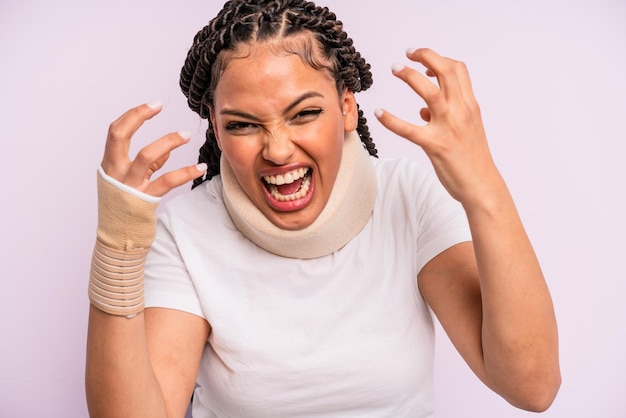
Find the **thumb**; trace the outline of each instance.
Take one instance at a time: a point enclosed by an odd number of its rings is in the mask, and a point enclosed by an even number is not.
[[[379,108],[375,110],[374,114],[383,126],[392,132],[410,141],[419,146],[423,147],[426,142],[426,136],[425,127],[415,125],[397,117],[391,113]],[[430,117],[430,112],[427,115],[421,112],[422,116]]]
[[[163,196],[172,190],[192,180],[204,175],[207,170],[207,163],[200,163],[195,165],[182,168],[163,174],[149,184],[147,192],[148,193],[154,196]]]

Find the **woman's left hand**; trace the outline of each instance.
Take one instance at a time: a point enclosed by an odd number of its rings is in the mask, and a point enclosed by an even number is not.
[[[419,126],[402,120],[387,112],[376,112],[381,123],[395,133],[422,147],[432,162],[439,179],[453,197],[461,202],[467,215],[473,243],[463,243],[450,248],[430,260],[419,273],[418,283],[421,294],[433,310],[455,346],[476,374],[490,387],[518,407],[535,411],[545,410],[552,402],[561,384],[558,355],[558,334],[552,301],[542,272],[512,198],[491,156],[478,105],[474,96],[467,70],[463,63],[440,56],[428,48],[407,52],[407,57],[426,66],[426,77],[410,67],[394,65],[393,73],[408,84],[427,104],[419,113],[426,124]],[[438,86],[429,80],[428,76],[437,78]]]
[[[429,49],[415,49],[407,52],[407,58],[426,66],[426,76],[412,68],[396,64],[392,69],[393,74],[407,83],[425,102],[427,107],[420,110],[420,117],[428,123],[422,126],[405,121],[386,111],[377,110],[376,114],[379,120],[386,128],[420,146],[428,155],[441,182],[452,196],[465,205],[472,205],[474,199],[489,195],[490,191],[501,190],[502,180],[490,153],[478,103],[475,98],[466,66],[462,62],[443,57]],[[437,78],[438,85],[434,84],[427,76]]]

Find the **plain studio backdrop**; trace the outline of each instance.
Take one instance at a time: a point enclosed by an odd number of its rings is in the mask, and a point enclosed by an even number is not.
[[[408,157],[430,164],[419,148],[383,130],[372,114],[380,106],[417,122],[422,101],[390,73],[393,62],[409,64],[403,52],[409,47],[428,47],[467,63],[482,111],[493,154],[514,196],[551,288],[559,322],[563,386],[547,417],[622,418],[626,415],[626,307],[625,238],[626,72],[626,4],[622,0],[438,1],[367,0],[353,1],[326,0],[326,4],[338,14],[359,51],[372,65],[375,82],[370,91],[357,95],[382,157]],[[132,152],[168,131],[191,130],[193,142],[174,154],[169,168],[195,163],[206,125],[188,109],[178,87],[178,73],[195,33],[215,15],[223,1],[84,1],[2,0],[0,7],[0,167],[1,191],[0,416],[4,418],[31,417],[87,417],[83,382],[88,302],[86,288],[96,224],[95,176],[109,123],[130,107],[156,99],[164,101],[164,111],[146,124],[134,138]],[[436,388],[439,417],[521,417],[534,415],[512,408],[475,379],[437,324]]]

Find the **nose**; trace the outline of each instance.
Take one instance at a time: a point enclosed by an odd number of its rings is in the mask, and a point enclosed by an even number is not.
[[[295,149],[295,146],[290,137],[288,129],[284,126],[278,126],[274,130],[267,132],[262,155],[265,160],[270,161],[277,165],[283,165],[288,163]]]

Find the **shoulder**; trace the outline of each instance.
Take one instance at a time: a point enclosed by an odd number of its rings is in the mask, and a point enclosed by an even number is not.
[[[433,199],[437,199],[441,196],[449,196],[434,173],[432,167],[420,162],[406,158],[387,159],[377,158],[372,158],[377,175],[379,198],[389,201],[396,201],[399,199],[405,202],[413,205],[423,203]]]
[[[410,159],[382,159],[374,162],[378,176],[378,200],[374,216],[380,219],[384,228],[389,228],[389,224],[395,224],[400,236],[412,230],[412,236],[419,237],[419,245],[418,254],[422,264],[440,251],[456,243],[471,239],[465,213],[460,203],[452,198],[436,176],[432,167]]]
[[[226,224],[231,225],[231,222],[223,202],[221,177],[218,175],[194,188],[193,190],[179,195],[166,202],[160,210],[159,217],[159,222],[163,224],[169,229],[188,228],[195,229],[207,227],[212,224],[214,229],[218,224]]]
[[[170,216],[175,216],[184,213],[188,214],[200,210],[206,210],[208,206],[214,206],[218,207],[223,204],[222,191],[222,185],[220,175],[214,177],[210,180],[206,181],[189,191],[178,195],[163,204],[162,212]]]
[[[394,184],[417,186],[424,183],[429,183],[436,180],[431,167],[417,161],[406,158],[372,158],[371,159],[374,165],[379,181],[393,181]],[[388,186],[385,182],[383,185]]]

